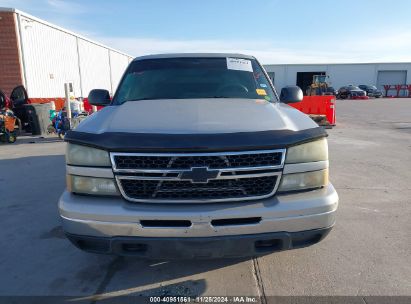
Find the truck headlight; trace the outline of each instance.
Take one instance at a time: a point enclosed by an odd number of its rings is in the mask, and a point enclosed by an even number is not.
[[[71,175],[67,175],[67,191],[80,194],[105,195],[119,195],[114,179],[101,178],[81,176]]]
[[[282,176],[278,192],[296,191],[303,190],[319,188],[324,186],[328,184],[328,168],[323,170],[306,172],[302,173],[285,174]]]
[[[66,152],[66,163],[69,165],[88,166],[107,167],[111,166],[109,155],[107,151],[89,147],[75,144],[67,143]]]
[[[301,163],[311,162],[322,161],[328,160],[328,148],[327,139],[323,138],[322,139],[302,144],[288,148],[285,162],[286,164]]]

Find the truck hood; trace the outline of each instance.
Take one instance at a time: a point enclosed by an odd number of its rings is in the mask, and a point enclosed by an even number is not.
[[[84,120],[74,131],[98,134],[110,132],[156,134],[210,134],[283,130],[297,131],[318,127],[307,115],[283,103],[271,103],[264,100],[236,99],[176,99],[174,100],[152,100],[130,101],[120,105],[108,106]]]

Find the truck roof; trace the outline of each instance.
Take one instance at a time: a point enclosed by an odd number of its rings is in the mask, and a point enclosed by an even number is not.
[[[160,54],[148,55],[135,58],[133,61],[136,61],[150,59],[154,59],[175,58],[223,58],[230,57],[246,59],[255,59],[253,56],[241,54],[233,53],[171,53],[167,54]]]

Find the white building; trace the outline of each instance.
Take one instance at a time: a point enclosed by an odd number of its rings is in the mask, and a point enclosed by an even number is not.
[[[290,64],[268,65],[264,66],[269,74],[278,90],[287,85],[298,85],[304,90],[311,84],[313,75],[327,75],[329,84],[337,89],[348,84],[358,85],[362,84],[369,85],[375,85],[385,93],[383,85],[400,85],[411,84],[411,62],[407,63],[369,63],[347,64]],[[409,94],[402,90],[401,95]],[[390,91],[389,94],[397,94],[393,91]]]
[[[18,85],[24,85],[32,102],[44,102],[51,100],[61,103],[64,96],[64,83],[71,82],[76,97],[87,97],[90,90],[94,88],[102,88],[114,92],[127,66],[132,59],[129,55],[91,40],[65,29],[15,9],[7,8],[0,8],[0,87],[6,94],[10,94],[12,88]]]

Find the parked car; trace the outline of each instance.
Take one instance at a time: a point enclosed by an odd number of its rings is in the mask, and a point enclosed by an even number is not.
[[[341,87],[338,91],[337,98],[340,99],[368,99],[366,92],[358,87],[352,85],[348,85],[348,86]]]
[[[80,249],[97,253],[107,253],[157,259],[184,258],[213,258],[263,255],[273,252],[312,245],[323,239],[334,225],[338,201],[336,190],[328,180],[328,151],[326,131],[306,115],[286,104],[302,101],[303,93],[299,87],[284,87],[278,97],[262,66],[254,57],[236,54],[166,54],[140,57],[133,60],[127,69],[112,100],[107,90],[97,89],[90,92],[88,99],[92,105],[105,107],[80,123],[76,129],[68,131],[66,135],[67,190],[60,197],[59,208],[63,228],[68,238]]]
[[[371,97],[380,98],[384,95],[383,94],[380,90],[378,90],[376,86],[370,85],[359,85],[358,87],[366,92],[367,96]]]

